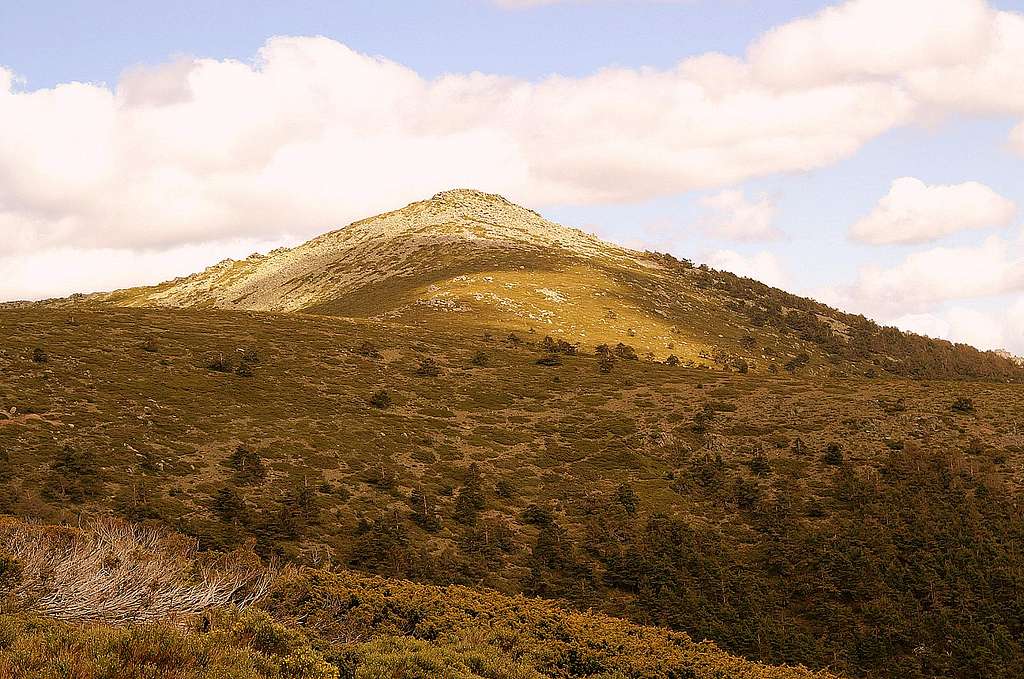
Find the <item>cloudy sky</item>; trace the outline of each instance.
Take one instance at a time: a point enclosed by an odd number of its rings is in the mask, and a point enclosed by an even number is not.
[[[1024,0],[853,0],[832,5],[806,0],[326,0],[266,1],[3,0],[0,4],[0,299],[39,298],[157,281],[199,269],[224,258],[289,244],[452,187],[469,186],[503,194],[554,219],[631,246],[662,250],[754,277],[914,331],[1024,353]]]

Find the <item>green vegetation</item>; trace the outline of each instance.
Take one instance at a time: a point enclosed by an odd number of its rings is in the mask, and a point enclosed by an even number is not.
[[[52,522],[76,522],[82,513],[109,512],[183,533],[209,553],[251,546],[262,559],[359,571],[438,585],[462,585],[490,609],[525,593],[562,600],[542,607],[588,609],[713,640],[731,654],[773,664],[800,664],[856,677],[1011,677],[1024,660],[1020,576],[1024,569],[1021,517],[1024,400],[1015,381],[913,381],[896,377],[882,364],[873,380],[823,360],[816,343],[787,336],[777,350],[764,332],[740,328],[735,348],[698,366],[696,356],[668,364],[651,360],[628,343],[573,342],[452,323],[429,331],[393,322],[221,311],[77,309],[73,325],[64,309],[35,307],[0,312],[0,512]],[[649,676],[644,665],[587,664],[582,649],[546,664],[496,640],[381,631],[338,650],[334,632],[309,632],[309,645],[343,676],[385,676],[399,667],[464,676]],[[102,659],[106,643],[124,644],[123,630],[52,625],[47,632],[98,650],[78,656]],[[803,367],[774,374],[738,340],[746,333],[781,367],[807,354]],[[215,648],[261,670],[251,647],[224,643]],[[417,598],[449,590],[371,579]],[[38,345],[51,352],[45,365],[32,361]],[[209,369],[222,355],[233,359],[227,371]],[[267,610],[291,629],[286,607]],[[558,367],[536,365],[545,356],[557,356]],[[291,650],[265,661],[281,667]],[[333,574],[351,583],[363,576]]]

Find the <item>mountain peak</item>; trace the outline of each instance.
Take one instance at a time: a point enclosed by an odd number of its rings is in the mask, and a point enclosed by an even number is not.
[[[456,188],[436,193],[431,199],[432,201],[451,202],[483,202],[498,203],[508,205],[514,205],[511,201],[498,194],[493,194],[470,188]]]

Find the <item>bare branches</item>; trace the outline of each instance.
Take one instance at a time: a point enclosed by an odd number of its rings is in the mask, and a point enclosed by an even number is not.
[[[15,582],[0,584],[0,609],[31,610],[68,621],[120,624],[184,618],[212,607],[230,605],[249,606],[265,594],[274,576],[249,549],[210,558],[197,552],[195,543],[183,537],[113,519],[94,521],[80,529],[26,524],[14,521],[0,522],[0,550],[15,558],[20,576]]]

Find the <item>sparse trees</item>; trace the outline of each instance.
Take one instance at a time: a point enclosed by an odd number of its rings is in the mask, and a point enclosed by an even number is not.
[[[428,532],[435,532],[441,528],[441,519],[434,500],[427,492],[419,488],[415,488],[410,494],[409,503],[413,522]]]
[[[463,484],[458,490],[455,497],[454,516],[458,522],[467,525],[472,525],[476,522],[479,512],[485,508],[486,501],[483,489],[481,473],[477,464],[473,462],[468,469]]]
[[[249,448],[243,444],[239,444],[228,460],[228,464],[236,473],[236,479],[243,484],[249,484],[263,481],[266,475],[266,468],[263,463],[261,455],[255,450]]]
[[[88,449],[81,450],[68,444],[63,447],[51,465],[50,474],[43,488],[44,495],[54,499],[65,498],[73,502],[82,502],[95,496],[103,489],[103,483],[98,463],[92,451]]]

